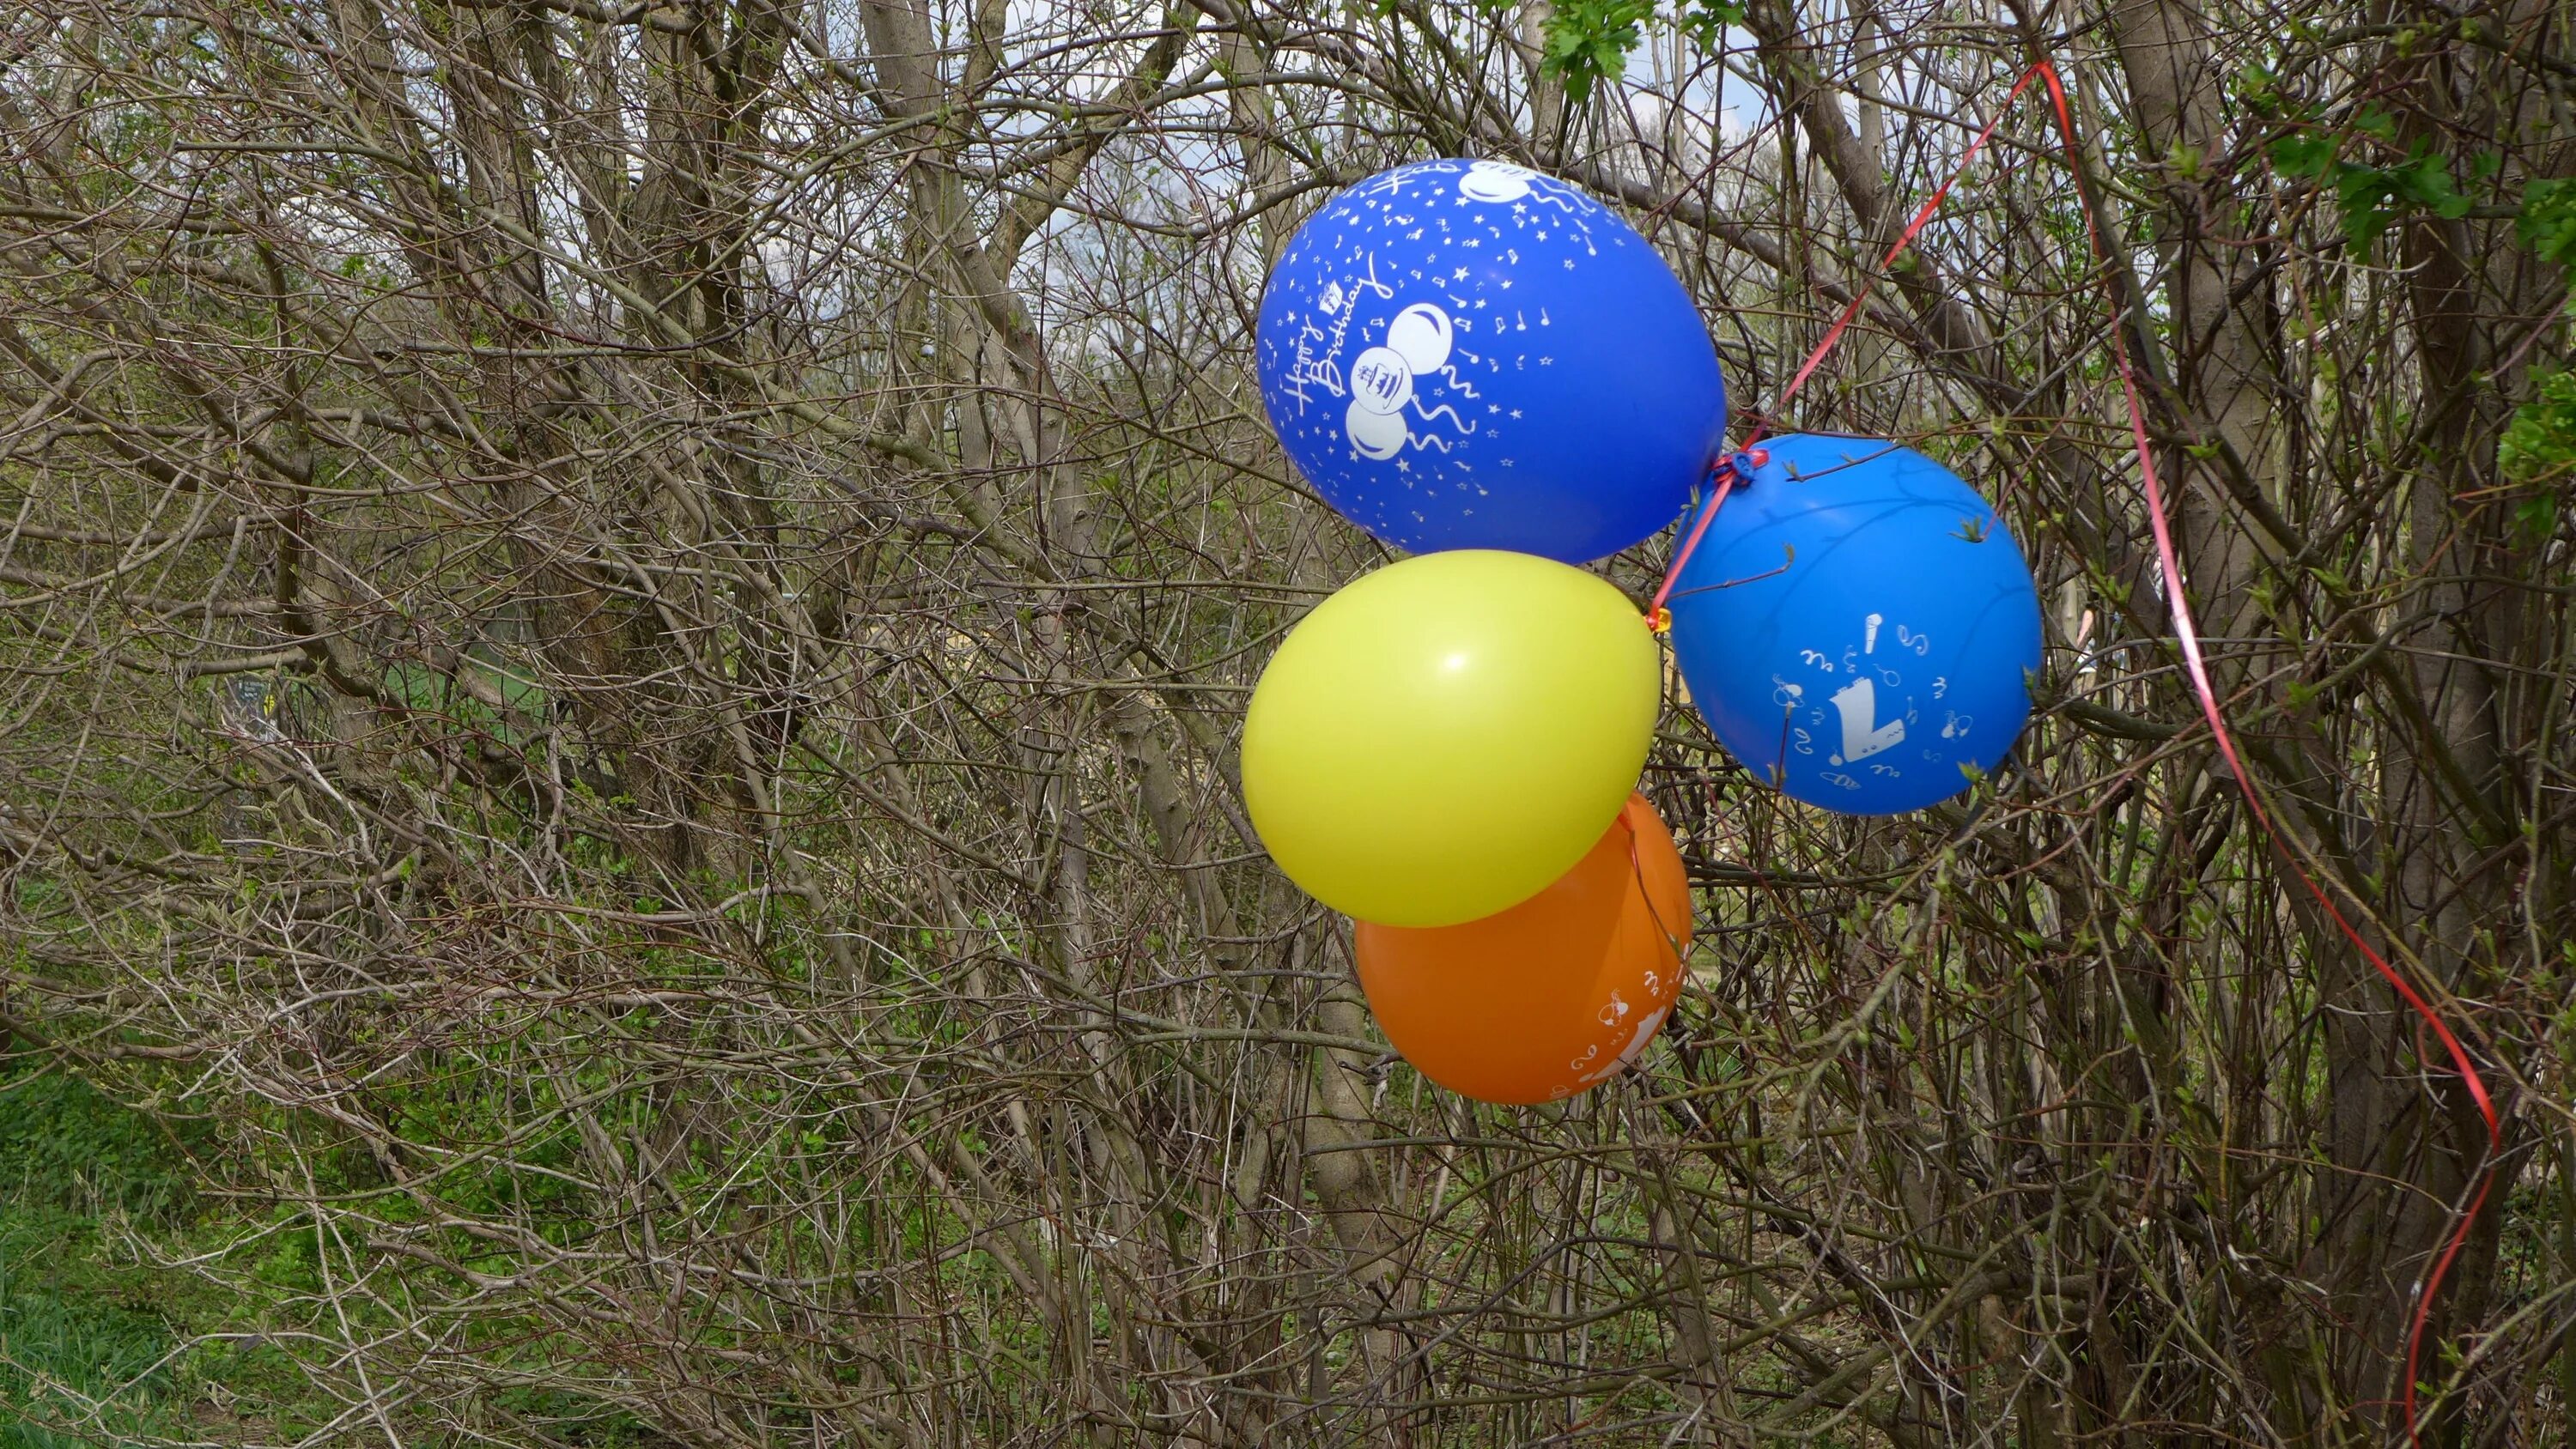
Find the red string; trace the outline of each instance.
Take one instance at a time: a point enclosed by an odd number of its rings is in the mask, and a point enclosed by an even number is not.
[[[2478,1109],[2488,1133],[2487,1155],[2474,1172],[2477,1185],[2430,1274],[2422,1282],[2408,1337],[2403,1402],[2409,1444],[2421,1446],[2417,1422],[2417,1380],[2423,1341],[2441,1284],[2462,1251],[2493,1186],[2492,1162],[2502,1147],[2500,1116],[2470,1055],[2429,1001],[2354,928],[2275,824],[2239,755],[2208,672],[2189,603],[2116,296],[2109,341],[2129,418],[2165,591],[2186,670],[2212,735],[2254,818],[2308,895],[2440,1040]],[[1988,142],[2002,119],[2035,80],[2046,82],[2095,262],[2107,266],[2111,258],[2103,243],[2066,96],[2057,70],[2042,59],[2026,69],[1950,175],[1926,201],[1880,261],[1882,274],[1903,254]],[[1675,556],[1647,614],[1648,625],[1659,633],[1671,626],[1667,598],[1730,492],[1744,478],[1742,466],[1733,455],[1718,465],[1718,489]],[[1867,278],[1780,395],[1775,414],[1787,406],[1854,321],[1875,283]],[[1745,442],[1748,449],[1763,435],[1759,419]]]
[[[2124,333],[2115,300],[2111,345],[2131,423],[2132,441],[2139,463],[2162,575],[2181,654],[2214,739],[2254,817],[2302,885],[2342,933],[2438,1037],[2476,1105],[2488,1133],[2487,1155],[2474,1172],[2477,1185],[2429,1276],[2423,1281],[2409,1333],[2402,1401],[2410,1445],[2420,1445],[2416,1404],[2422,1344],[2439,1288],[2460,1253],[2493,1185],[2492,1160],[2502,1147],[2499,1115],[2473,1060],[2437,1011],[2352,925],[2293,852],[2272,819],[2239,755],[2210,681],[2187,596]],[[2043,59],[2025,73],[2024,86],[2033,73],[2046,79],[2095,259],[2107,263],[2065,94],[2055,69]]]
[[[1979,155],[2012,105],[2046,67],[2044,62],[2023,74],[1997,111],[1964,152],[1958,166],[1921,207],[1883,255],[1877,273],[1863,279],[1848,303],[1779,395],[1772,415],[1783,413],[1856,318],[1878,280],[1910,246]],[[1674,556],[1646,614],[1649,628],[1660,634],[1670,628],[1668,600],[1683,569],[1699,545],[1723,503],[1739,481],[1749,482],[1731,456],[1717,464],[1718,488],[1709,505],[1702,510],[1693,529]],[[1765,433],[1765,422],[1758,414],[1742,450],[1748,454]]]
[[[1737,482],[1739,477],[1731,456],[1717,464],[1717,489],[1682,546],[1676,553],[1646,615],[1649,629],[1659,634],[1670,630],[1671,617],[1667,602],[1684,565],[1697,547]],[[1759,438],[1758,425],[1753,436]]]

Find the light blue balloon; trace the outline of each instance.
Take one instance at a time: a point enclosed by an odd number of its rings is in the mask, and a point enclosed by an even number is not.
[[[1578,189],[1512,165],[1443,159],[1393,168],[1338,194],[1294,235],[1268,282],[1257,327],[1258,368],[1268,417],[1295,467],[1332,506],[1378,538],[1416,553],[1461,548],[1503,549],[1580,563],[1621,551],[1668,527],[1720,451],[1726,415],[1724,389],[1705,323],[1665,263],[1633,227]]]
[[[2031,708],[2026,677],[2041,665],[2041,620],[2032,574],[2001,519],[1978,493],[1932,459],[1888,441],[1798,434],[1764,442],[1767,459],[1733,490],[1675,582],[1670,637],[1692,699],[1728,751],[1751,772],[1800,800],[1848,815],[1885,815],[1922,808],[1959,793],[1971,782],[1962,767],[1987,773],[2003,760],[2025,725]]]

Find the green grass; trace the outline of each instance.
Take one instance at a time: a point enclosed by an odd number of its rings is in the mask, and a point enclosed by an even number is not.
[[[174,1377],[166,1361],[176,1341],[170,1325],[154,1311],[121,1303],[77,1283],[78,1274],[62,1272],[45,1236],[27,1233],[28,1220],[14,1216],[0,1223],[0,1449],[50,1449],[78,1444],[118,1442],[121,1438],[166,1427]]]
[[[184,1149],[157,1125],[74,1079],[12,1067],[0,1058],[0,1449],[61,1449],[71,1445],[114,1444],[168,1428],[179,1409],[178,1375],[169,1361],[182,1336],[162,1310],[172,1288],[161,1271],[109,1255],[111,1220],[145,1231],[176,1232],[193,1211]]]

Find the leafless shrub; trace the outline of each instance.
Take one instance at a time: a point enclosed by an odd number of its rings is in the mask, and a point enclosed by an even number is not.
[[[307,1442],[1054,1443],[2386,1442],[2421,1284],[2482,1166],[2499,1182],[2427,1320],[2430,1422],[2465,1443],[2559,1442],[2576,1376],[2569,1326],[2570,572],[2558,477],[2500,473],[2497,439],[2564,346],[2564,277],[2515,234],[2526,181],[2568,170],[2570,46],[2562,12],[2133,4],[2049,11],[1753,5],[1714,53],[1653,19],[1623,79],[1576,100],[1538,64],[1545,37],[1603,9],[1379,7],[345,1],[258,7],[84,0],[11,18],[0,195],[0,843],[0,1029],[110,1086],[220,1122],[239,1239],[196,1271],[240,1286],[338,1415]],[[1433,150],[1509,156],[1611,192],[1650,230],[1707,309],[1742,405],[1768,399],[2034,52],[2067,63],[2121,270],[2097,277],[2043,110],[2018,111],[1789,420],[1915,440],[1997,497],[2040,571],[2053,629],[2041,711],[2010,770],[1958,804],[1897,821],[1828,820],[1762,791],[1675,705],[1649,776],[1701,886],[1698,978],[1644,1071],[1559,1110],[1487,1110],[1428,1089],[1382,1051],[1348,977],[1346,935],[1260,858],[1231,777],[1240,706],[1279,632],[1379,551],[1305,495],[1261,426],[1248,340],[1265,263],[1331,186]],[[2460,1025],[2509,1120],[2500,1159],[2440,1053],[2255,837],[2177,671],[2104,344],[2115,317],[2141,356],[2197,604],[2255,774],[2334,897]],[[2342,139],[2326,169],[2276,164],[2282,140]],[[1642,599],[1665,544],[1608,566]]]

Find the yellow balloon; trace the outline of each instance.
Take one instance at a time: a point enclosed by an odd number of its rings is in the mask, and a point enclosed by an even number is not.
[[[1636,608],[1606,581],[1559,562],[1520,553],[1467,550],[1414,557],[1358,579],[1325,600],[1292,631],[1266,669],[1251,702],[1242,743],[1242,779],[1252,822],[1279,868],[1322,903],[1366,922],[1399,927],[1443,927],[1498,913],[1542,891],[1582,859],[1622,810],[1648,753],[1658,706],[1658,651]]]

